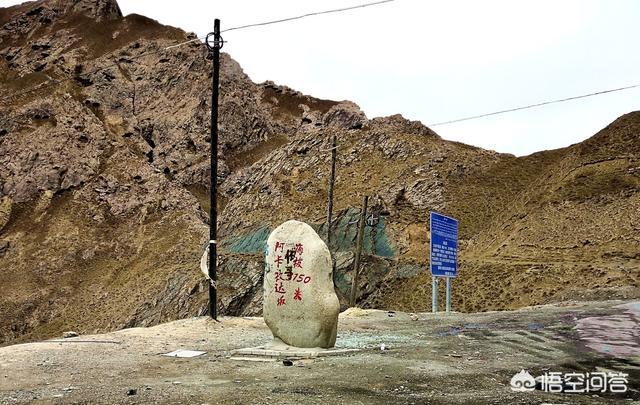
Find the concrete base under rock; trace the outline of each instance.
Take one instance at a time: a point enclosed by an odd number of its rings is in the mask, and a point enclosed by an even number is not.
[[[285,359],[293,359],[291,360],[343,355],[360,351],[360,349],[346,348],[332,348],[328,349],[320,348],[301,348],[288,345],[277,339],[272,342],[258,347],[238,349],[231,352],[231,360],[237,360],[260,361],[275,361]]]

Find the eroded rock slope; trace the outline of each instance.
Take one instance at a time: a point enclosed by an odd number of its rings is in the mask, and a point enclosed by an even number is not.
[[[455,281],[454,307],[463,311],[511,308],[567,299],[639,296],[640,256],[640,112],[625,115],[587,141],[570,147],[519,158],[444,140],[426,126],[397,116],[368,119],[355,103],[316,99],[275,83],[254,84],[235,61],[223,53],[221,75],[219,177],[219,220],[221,247],[219,286],[221,313],[255,315],[261,310],[263,251],[268,232],[286,219],[299,219],[313,224],[322,233],[326,231],[325,217],[331,136],[339,138],[332,247],[337,261],[336,287],[344,305],[349,292],[357,218],[363,195],[369,195],[377,223],[367,228],[360,305],[415,311],[430,309],[430,277],[428,273],[428,211],[437,210],[461,219],[461,277]],[[208,235],[210,70],[205,47],[198,41],[168,49],[195,36],[138,15],[123,16],[115,0],[42,0],[0,10],[0,343],[54,336],[67,329],[96,332],[202,314],[206,311],[206,286],[197,268]]]

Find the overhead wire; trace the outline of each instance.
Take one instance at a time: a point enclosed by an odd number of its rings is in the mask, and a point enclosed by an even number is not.
[[[617,88],[600,91],[582,95],[569,97],[560,99],[550,100],[528,105],[516,107],[498,111],[471,116],[430,124],[428,125],[429,127],[445,125],[449,124],[477,119],[495,115],[539,107],[541,106],[558,103],[595,96],[640,87],[640,83],[633,85]]]
[[[397,0],[382,0],[379,1],[367,3],[341,8],[321,11],[308,13],[291,17],[274,20],[269,21],[238,26],[221,30],[221,33],[249,28],[269,25],[297,20],[313,16],[323,15],[324,14],[336,13],[362,8],[369,7],[392,2]]]
[[[599,91],[581,95],[552,100],[486,113],[433,123],[427,126],[432,127],[439,126],[478,119],[491,116],[539,107],[551,104],[560,103],[615,92],[636,88],[640,87],[640,83],[623,87]],[[315,12],[308,13],[290,17],[256,23],[237,26],[221,30],[221,33],[238,30],[275,24],[297,20],[309,17],[327,14],[336,13],[394,2],[395,0],[382,0],[352,6]],[[83,73],[79,73],[77,76],[58,79],[51,79],[34,86],[21,92],[16,93],[0,98],[3,101],[29,93],[47,87],[67,81],[75,80],[78,77],[84,75],[92,75],[110,68],[119,66],[118,62]],[[138,59],[148,55],[176,48],[197,41],[206,40],[206,37],[198,37],[159,49],[146,52],[129,58],[130,59]]]
[[[296,16],[258,23],[250,24],[230,28],[220,31],[224,32],[280,23],[296,20],[308,17],[326,14],[335,13],[373,6],[396,1],[397,0],[383,0],[374,2],[360,4],[348,7],[308,13]],[[0,98],[1,102],[17,97],[48,87],[68,81],[75,80],[75,77],[68,78],[50,79],[23,91],[8,95]],[[196,38],[166,47],[161,49],[160,51],[170,50],[199,40],[206,40],[206,36],[201,38]],[[119,66],[115,63],[110,65],[104,66],[89,72],[83,73],[80,75],[91,75],[99,72],[103,70]],[[156,49],[130,58],[131,59],[136,59],[158,52]]]

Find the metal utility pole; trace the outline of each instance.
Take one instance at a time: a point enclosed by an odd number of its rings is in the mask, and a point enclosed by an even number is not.
[[[446,277],[446,300],[445,309],[447,313],[451,312],[451,277]]]
[[[330,246],[331,236],[332,217],[333,209],[333,200],[334,188],[336,169],[336,159],[337,151],[336,140],[336,136],[334,133],[332,144],[332,154],[331,173],[329,185],[328,205],[327,212],[327,228],[326,235],[327,247],[331,250]]]
[[[438,277],[432,276],[432,313],[437,313],[438,311]]]
[[[350,301],[350,306],[354,307],[356,303],[356,298],[357,291],[360,262],[363,240],[363,236],[364,232],[367,213],[368,201],[368,196],[365,196],[363,202],[362,210],[360,215],[355,257],[354,262],[354,274],[352,280],[351,292]]]
[[[210,216],[209,262],[208,273],[210,279],[209,292],[209,314],[215,320],[217,320],[217,238],[217,163],[218,141],[218,107],[219,85],[220,59],[220,50],[223,45],[223,41],[220,35],[220,19],[214,19],[214,32],[207,34],[205,43],[212,58],[212,89],[211,112],[211,134],[210,147],[211,151],[210,160],[211,171],[210,188],[211,192],[210,197]]]

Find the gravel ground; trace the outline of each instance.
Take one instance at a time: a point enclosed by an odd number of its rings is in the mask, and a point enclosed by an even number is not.
[[[292,366],[285,366],[282,361],[252,361],[231,359],[232,350],[266,344],[272,336],[261,318],[222,318],[219,323],[203,317],[177,321],[149,328],[133,328],[110,333],[17,345],[0,348],[0,403],[124,403],[252,404],[256,403],[289,404],[364,403],[517,403],[528,404],[551,403],[591,404],[610,403],[630,403],[640,400],[640,308],[639,302],[609,302],[567,303],[535,307],[514,311],[467,314],[419,314],[353,309],[341,314],[336,347],[362,349],[357,352],[339,356],[310,359],[294,359]],[[548,372],[623,372],[629,374],[627,393],[580,393],[513,392],[510,385],[511,377],[523,368],[535,376]],[[204,350],[207,354],[192,358],[172,358],[159,355],[177,349]]]

